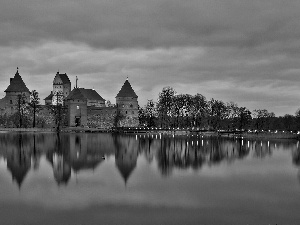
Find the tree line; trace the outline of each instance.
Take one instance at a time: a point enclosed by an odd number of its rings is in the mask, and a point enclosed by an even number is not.
[[[232,131],[233,130],[249,130],[266,131],[271,130],[300,132],[300,109],[296,110],[295,115],[287,115],[276,117],[274,113],[264,109],[256,109],[251,111],[245,107],[240,107],[237,103],[231,102],[225,102],[213,98],[209,100],[201,94],[192,95],[188,94],[177,94],[175,90],[171,87],[166,87],[159,93],[157,103],[150,99],[144,107],[139,107],[139,122],[141,126],[152,128],[161,128],[165,129],[176,128],[190,128],[215,131],[220,130]],[[38,92],[34,89],[30,94],[30,99],[28,102],[25,95],[18,95],[15,104],[14,102],[15,113],[11,114],[2,114],[0,117],[0,125],[5,126],[23,128],[40,126],[38,127],[44,127],[47,123],[55,124],[58,130],[67,123],[66,116],[66,108],[60,103],[63,97],[60,93],[57,93],[57,105],[41,106]],[[114,126],[118,126],[115,123],[121,118],[116,116]],[[50,115],[51,121],[48,120]]]
[[[270,130],[287,131],[296,131],[300,130],[300,110],[298,109],[294,115],[287,114],[283,116],[276,117],[274,113],[264,109],[256,109],[251,111],[245,107],[240,107],[237,103],[231,102],[225,102],[213,98],[209,100],[201,94],[197,93],[196,95],[184,94],[177,94],[175,90],[171,87],[164,87],[160,93],[159,92],[157,103],[152,100],[148,100],[145,106],[139,108],[139,118],[141,126],[167,129],[172,128],[191,128],[216,131],[221,130],[231,131],[234,130],[247,130],[266,131]]]

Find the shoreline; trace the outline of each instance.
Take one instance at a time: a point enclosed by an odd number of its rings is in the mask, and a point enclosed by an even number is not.
[[[264,132],[254,133],[246,132],[238,134],[234,133],[222,133],[210,131],[202,131],[204,132],[199,131],[179,130],[166,130],[150,129],[140,130],[130,129],[121,131],[115,131],[111,129],[88,128],[78,127],[65,127],[60,130],[61,133],[71,133],[75,132],[76,133],[80,132],[91,133],[114,133],[137,134],[152,134],[156,135],[163,134],[181,136],[192,136],[197,135],[208,137],[223,137],[236,138],[271,139],[300,139],[300,135],[298,134],[287,132],[277,132],[279,133],[271,132]],[[51,132],[56,132],[56,128],[6,128],[0,127],[0,132],[32,132],[36,133]]]

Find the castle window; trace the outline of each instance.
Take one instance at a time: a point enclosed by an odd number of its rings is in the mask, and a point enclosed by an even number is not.
[[[79,105],[77,105],[77,109],[80,109]]]
[[[130,104],[130,108],[133,108],[133,106],[134,105]]]
[[[79,100],[78,101],[79,103]]]
[[[132,111],[132,114],[134,114],[134,111]]]
[[[126,113],[127,115],[127,110]]]
[[[14,101],[10,100],[10,104],[13,104],[13,102]]]
[[[122,107],[124,108],[125,106],[123,103]]]

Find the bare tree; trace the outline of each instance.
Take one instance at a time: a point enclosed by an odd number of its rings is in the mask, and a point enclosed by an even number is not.
[[[35,127],[36,123],[36,114],[38,111],[40,104],[39,99],[40,101],[39,95],[38,97],[38,92],[35,90],[34,90],[31,92],[29,106],[32,108],[33,112],[33,127]]]
[[[65,118],[65,108],[62,104],[63,100],[63,96],[61,92],[57,92],[55,95],[56,105],[50,105],[49,108],[50,112],[54,117],[57,132],[60,132],[60,128]]]
[[[23,121],[26,113],[27,103],[28,105],[27,100],[27,99],[25,95],[26,94],[19,94],[17,97],[17,104],[16,102],[17,110],[17,116],[19,121],[18,126],[19,127],[21,128],[23,125]]]

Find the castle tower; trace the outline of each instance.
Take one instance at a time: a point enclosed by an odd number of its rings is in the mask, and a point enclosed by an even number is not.
[[[138,126],[139,122],[138,121],[138,97],[131,86],[131,85],[127,79],[119,92],[116,97],[116,103],[117,109],[121,116],[121,120],[119,122],[119,126],[124,127],[133,127]]]
[[[52,100],[52,105],[56,105],[58,100],[59,105],[60,104],[63,104],[63,100],[68,96],[71,91],[71,83],[66,73],[64,74],[60,74],[58,71],[53,81],[53,88],[52,95],[53,93]]]
[[[17,70],[14,77],[10,79],[10,83],[6,90],[5,91],[6,95],[0,102],[0,107],[3,111],[5,113],[12,114],[16,111],[16,107],[19,95],[24,95],[25,97],[25,101],[29,102],[30,98],[30,92],[20,75],[17,67]]]

